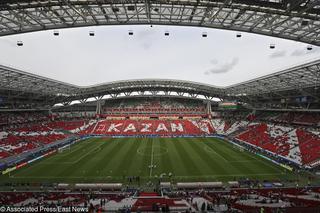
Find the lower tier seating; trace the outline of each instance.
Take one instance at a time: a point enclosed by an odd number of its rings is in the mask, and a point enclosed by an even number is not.
[[[82,131],[88,127],[95,122],[87,122],[83,120],[79,120],[75,121],[56,121],[44,122],[32,124],[26,124],[17,128],[12,128],[8,130],[4,131],[0,131],[0,159],[19,154],[56,141],[64,139],[70,135]]]
[[[300,128],[296,130],[297,137],[299,142],[299,146],[303,163],[308,164],[306,163],[311,163],[315,161],[319,161],[320,159],[320,134],[315,132],[311,132]]]
[[[299,164],[308,164],[313,163],[320,160],[320,136],[319,132],[294,127],[277,125],[262,123],[253,123],[248,125],[246,129],[236,136],[237,139],[241,140],[281,156]]]
[[[117,135],[135,135],[139,134],[144,135],[197,135],[204,135],[213,134],[214,130],[210,121],[208,120],[202,119],[200,120],[102,120],[97,123],[92,129],[91,134]]]

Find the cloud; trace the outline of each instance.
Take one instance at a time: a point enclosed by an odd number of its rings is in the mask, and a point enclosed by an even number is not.
[[[218,64],[218,60],[217,59],[212,59],[211,62],[210,60],[211,64],[215,64],[213,65]]]
[[[16,44],[14,41],[4,38],[2,38],[1,37],[0,42],[4,42],[3,43],[13,47],[17,45]]]
[[[137,36],[136,37],[139,42],[141,47],[145,50],[147,50],[151,48],[152,46],[152,42],[150,41],[154,40],[152,38],[156,33],[156,31],[151,29],[146,29],[148,30],[141,30],[137,32]]]
[[[284,50],[280,51],[276,51],[269,55],[269,58],[280,58],[285,56],[286,55],[286,51]]]
[[[139,40],[143,40],[147,39],[151,37],[157,33],[157,31],[152,29],[145,29],[137,31],[137,32],[136,38]]]
[[[152,44],[148,42],[145,42],[141,44],[141,47],[146,50],[150,49],[152,45]]]
[[[294,50],[291,54],[291,56],[301,56],[306,54],[305,50],[299,49]]]
[[[213,64],[218,66],[216,66],[206,71],[204,74],[209,75],[209,74],[213,74],[226,73],[230,71],[238,64],[239,60],[239,58],[235,57],[229,62],[225,62],[227,63],[221,64],[220,66],[216,65],[218,64],[218,61],[214,59],[210,62]]]

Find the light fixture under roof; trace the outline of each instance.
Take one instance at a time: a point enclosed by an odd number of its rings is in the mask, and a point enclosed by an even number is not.
[[[112,11],[115,13],[119,12],[121,10],[117,7],[112,7]]]
[[[21,41],[17,41],[17,46],[23,46],[23,42]]]
[[[59,36],[59,31],[58,30],[54,30],[53,35],[55,36]]]
[[[128,6],[127,7],[128,11],[134,11],[135,10],[135,6],[134,5],[130,5]]]
[[[275,49],[275,44],[270,44],[269,48],[271,49]]]
[[[207,35],[208,37],[207,32],[203,32],[202,35],[202,37],[207,37]]]
[[[312,45],[308,45],[307,48],[307,50],[312,50],[313,49]]]
[[[309,21],[307,20],[302,20],[301,25],[303,26],[307,26],[309,23]]]
[[[129,30],[128,33],[128,35],[133,35],[133,31],[131,30]]]
[[[242,34],[241,33],[237,33],[236,36],[238,38],[242,37]]]
[[[95,32],[93,31],[89,31],[89,36],[95,36]]]
[[[169,36],[169,31],[165,31],[164,35],[167,36]]]

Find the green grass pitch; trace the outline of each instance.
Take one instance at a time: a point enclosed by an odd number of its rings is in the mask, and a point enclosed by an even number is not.
[[[192,181],[228,181],[246,177],[262,180],[292,180],[298,177],[294,174],[262,158],[245,151],[241,151],[228,142],[215,138],[100,138],[91,138],[79,142],[68,149],[15,171],[8,175],[1,175],[0,182],[54,182],[63,183],[86,182],[126,182],[128,176],[140,176],[141,181],[147,182],[155,179],[165,172],[167,174],[172,173],[172,177],[164,176],[163,181],[185,182]]]

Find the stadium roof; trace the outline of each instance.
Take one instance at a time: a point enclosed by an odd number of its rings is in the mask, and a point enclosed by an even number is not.
[[[219,0],[215,1],[203,0],[175,0],[171,1],[157,0],[108,1],[106,0],[2,0],[0,3],[0,36],[51,29],[104,25],[152,24],[165,25],[175,25],[205,27],[241,31],[271,36],[309,43],[320,46],[320,9],[318,0]]]
[[[72,101],[79,100],[84,104],[89,98],[102,99],[107,95],[112,98],[116,98],[122,95],[130,97],[136,94],[140,96],[160,96],[160,95],[196,98],[201,96],[209,100],[216,97],[225,100],[235,100],[251,104],[256,106],[261,103],[275,103],[290,102],[294,98],[303,96],[308,98],[309,103],[319,103],[320,71],[320,59],[315,61],[252,80],[226,87],[217,87],[210,85],[187,81],[164,79],[144,79],[125,81],[119,81],[85,87],[81,87],[32,74],[8,67],[0,66],[0,84],[0,93],[1,101],[6,105],[13,108],[36,107],[51,107],[55,104],[59,103],[70,104]]]

